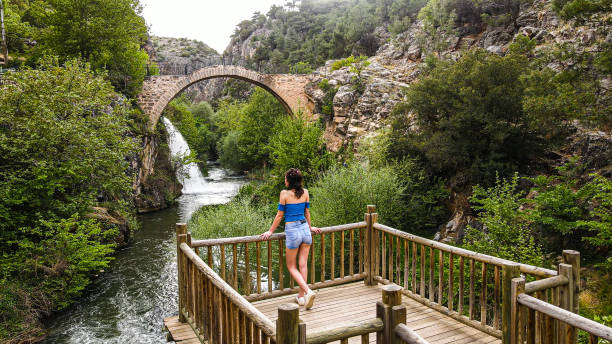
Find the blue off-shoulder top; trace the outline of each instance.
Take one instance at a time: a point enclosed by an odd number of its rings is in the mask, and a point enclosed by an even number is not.
[[[305,220],[304,212],[305,214],[305,209],[310,207],[310,202],[300,202],[302,203],[288,204],[280,204],[279,202],[278,209],[279,211],[283,211],[285,218],[285,222],[290,222],[302,220]]]

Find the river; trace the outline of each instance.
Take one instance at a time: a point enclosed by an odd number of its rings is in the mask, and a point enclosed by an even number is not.
[[[194,211],[205,205],[221,204],[230,200],[244,181],[242,177],[232,177],[224,170],[213,164],[208,165],[209,177],[203,177],[195,163],[184,166],[178,180],[184,185],[183,192],[175,207],[139,216],[141,229],[134,234],[134,239],[131,245],[116,252],[115,259],[106,271],[93,281],[82,298],[64,311],[53,316],[47,323],[49,335],[43,343],[166,343],[165,335],[162,329],[163,318],[177,314],[177,289],[175,223],[188,221]],[[185,153],[188,148],[184,140],[171,124],[164,119],[169,133],[169,144],[172,155]]]

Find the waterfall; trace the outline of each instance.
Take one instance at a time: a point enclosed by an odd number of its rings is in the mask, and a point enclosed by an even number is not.
[[[177,171],[177,175],[178,181],[183,185],[182,194],[198,194],[207,191],[207,182],[201,172],[197,164],[191,161],[190,163],[180,166]],[[190,148],[182,135],[166,117],[161,118],[164,122],[168,135],[169,147],[172,158],[181,158],[191,154]]]

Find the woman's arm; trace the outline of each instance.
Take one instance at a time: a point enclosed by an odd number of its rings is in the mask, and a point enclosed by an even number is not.
[[[284,211],[278,210],[274,220],[269,230],[261,234],[261,237],[265,240],[267,240],[274,232],[277,227],[280,223],[284,215]],[[279,197],[279,204],[285,204],[285,200],[282,191]]]

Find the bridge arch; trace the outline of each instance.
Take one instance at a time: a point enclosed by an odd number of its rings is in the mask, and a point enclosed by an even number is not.
[[[169,103],[173,99],[185,89],[195,83],[201,81],[214,78],[226,77],[243,80],[263,88],[276,97],[290,115],[299,110],[310,113],[309,101],[305,94],[304,89],[310,79],[305,75],[263,74],[238,66],[220,65],[202,68],[188,75],[183,76],[167,75],[150,77],[143,84],[143,89],[138,98],[139,105],[149,116],[149,128],[153,129],[157,123],[163,111]]]

